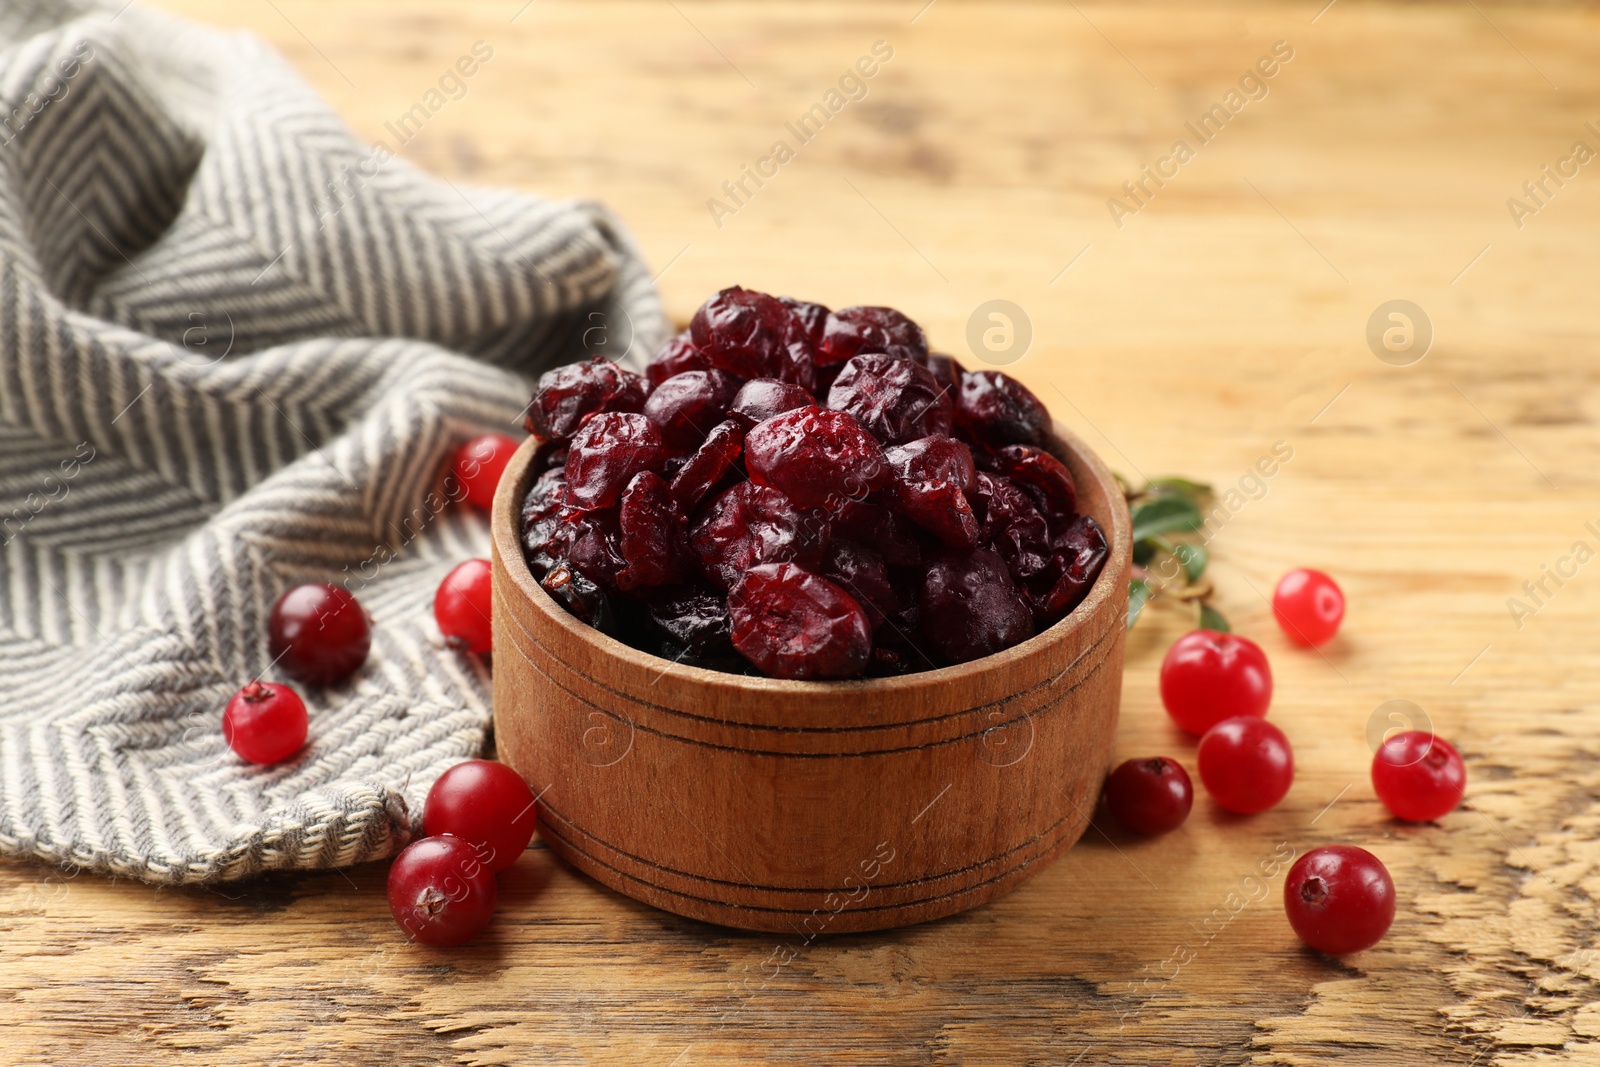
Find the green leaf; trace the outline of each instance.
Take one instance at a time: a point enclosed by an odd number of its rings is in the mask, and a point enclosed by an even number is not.
[[[1147,582],[1142,579],[1135,579],[1130,582],[1129,593],[1129,605],[1127,627],[1131,629],[1151,596],[1151,590]]]
[[[1196,501],[1212,494],[1212,487],[1206,483],[1201,483],[1181,477],[1166,477],[1150,480],[1147,484],[1147,491],[1174,493],[1186,496]]]
[[[1221,632],[1231,632],[1231,628],[1227,620],[1215,609],[1206,603],[1201,602],[1199,612],[1199,628]]]
[[[1165,533],[1194,531],[1204,524],[1204,519],[1195,504],[1186,497],[1178,496],[1164,496],[1139,505],[1132,512],[1132,539],[1136,542]]]
[[[1145,566],[1154,558],[1157,547],[1157,542],[1153,540],[1135,542],[1133,549],[1133,562],[1141,566]]]
[[[1202,545],[1185,542],[1174,544],[1173,552],[1182,565],[1188,582],[1193,583],[1199,580],[1206,568],[1209,557],[1206,548]]]

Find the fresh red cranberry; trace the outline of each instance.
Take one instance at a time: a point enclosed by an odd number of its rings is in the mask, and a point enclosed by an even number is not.
[[[863,354],[850,359],[829,389],[827,407],[850,414],[885,445],[899,444],[932,435],[948,436],[952,428],[951,401],[927,368],[909,358],[877,354]]]
[[[796,385],[769,378],[747,381],[739,390],[728,409],[729,417],[741,421],[747,428],[788,411],[815,405],[816,401],[812,394]]]
[[[1032,600],[1037,620],[1041,626],[1052,625],[1072,611],[1086,596],[1102,569],[1109,552],[1104,532],[1091,516],[1079,515],[1054,537],[1048,591]]]
[[[662,471],[665,457],[662,435],[656,424],[642,414],[622,413],[603,413],[591,417],[572,440],[565,468],[569,497],[576,506],[585,510],[596,510],[614,506],[632,477],[642,471]]]
[[[971,454],[966,445],[950,437],[932,436],[888,448],[884,455],[894,476],[892,487],[893,499],[908,517],[937,536],[942,543],[953,548],[972,548],[978,543],[979,525],[964,491],[973,486],[976,474]]]
[[[434,783],[425,800],[423,816],[424,832],[430,836],[448,835],[467,841],[490,871],[498,872],[512,865],[531,842],[536,823],[535,797],[522,777],[509,766],[492,760],[471,759],[447,769]]]
[[[448,836],[432,836],[411,843],[394,859],[388,875],[387,894],[393,917],[411,939],[430,946],[445,947],[462,944],[476,937],[487,925],[493,914],[498,892],[494,875],[465,839]]]
[[[253,681],[232,697],[225,708],[222,725],[224,739],[237,755],[252,763],[267,765],[277,763],[296,753],[304,744],[308,730],[308,714],[302,699],[289,686]]]
[[[739,483],[713,501],[691,527],[690,542],[703,574],[715,584],[729,590],[753,565],[793,561],[812,568],[820,564],[826,547],[828,530],[810,514],[798,508],[781,491],[747,481]]]
[[[1203,735],[1197,751],[1198,770],[1205,788],[1220,807],[1237,814],[1254,814],[1270,809],[1282,799],[1292,784],[1294,773],[1292,750],[1283,732],[1270,722],[1253,715],[1240,715],[1217,723]]]
[[[1297,935],[1312,948],[1335,956],[1368,949],[1381,940],[1392,924],[1396,908],[1394,883],[1385,866],[1371,852],[1355,846],[1333,845],[1311,849],[1292,866],[1285,880],[1284,897],[1286,914]]]
[[[1065,525],[1077,512],[1077,497],[1075,483],[1071,474],[1060,460],[1043,449],[1027,445],[1010,445],[996,451],[992,458],[993,471],[1007,478],[1030,495],[1039,509],[1053,525]]]
[[[714,427],[700,446],[675,474],[670,484],[670,493],[687,512],[692,512],[713,489],[733,470],[742,453],[746,428],[738,421],[729,418]]]
[[[682,509],[671,496],[667,484],[653,472],[645,471],[636,475],[623,495],[620,510],[620,549],[627,566],[616,577],[618,587],[625,590],[676,584],[690,577],[693,563],[688,544],[688,521]]]
[[[276,665],[292,678],[308,685],[327,686],[346,680],[364,664],[371,646],[371,631],[368,616],[354,595],[348,589],[324,583],[306,583],[289,589],[275,602],[269,617],[269,651]]]
[[[1464,796],[1466,771],[1462,758],[1451,744],[1427,731],[1407,731],[1390,736],[1379,747],[1372,762],[1371,775],[1375,792],[1392,814],[1403,820],[1421,822],[1436,820],[1455,810]]]
[[[1290,571],[1278,582],[1273,599],[1273,610],[1278,623],[1290,640],[1303,646],[1314,647],[1324,644],[1336,634],[1344,615],[1345,605],[1343,593],[1331,577],[1320,571],[1302,568]]]
[[[813,349],[806,327],[791,309],[772,296],[735,286],[717,293],[698,309],[690,325],[693,344],[718,368],[744,379],[774,377],[811,389],[815,387]]]
[[[1110,813],[1125,827],[1138,834],[1152,836],[1168,832],[1182,824],[1190,813],[1193,801],[1192,784],[1188,774],[1180,764],[1166,756],[1127,760],[1118,766],[1108,778],[1105,787],[1105,800]]]
[[[817,361],[822,364],[841,364],[862,353],[882,353],[894,356],[903,356],[922,361],[928,357],[926,336],[919,325],[898,311],[885,307],[860,306],[839,309],[828,316],[818,350]]]
[[[666,343],[656,354],[646,368],[646,376],[651,385],[657,386],[669,378],[690,370],[708,370],[712,367],[705,355],[694,346],[688,330],[684,330]]]
[[[1014,586],[1002,559],[993,550],[981,547],[968,552],[946,550],[934,559],[928,568],[922,584],[919,607],[922,634],[937,653],[951,663],[961,663],[992,654],[1028,638],[1033,632],[1032,612]]]
[[[488,559],[471,559],[460,564],[450,571],[439,585],[434,598],[434,613],[439,629],[451,645],[467,652],[481,654],[489,652],[492,646],[492,566]]]
[[[855,541],[842,537],[832,537],[821,570],[822,575],[849,593],[862,607],[874,632],[882,625],[886,617],[894,615],[901,607],[891,582],[887,565],[877,552]]]
[[[863,609],[853,597],[829,581],[795,564],[762,564],[749,569],[730,592],[728,600],[734,647],[768,676],[787,679],[835,679],[859,676],[865,670],[872,648],[871,629]]]
[[[980,539],[995,549],[1004,559],[1011,574],[1021,584],[1044,574],[1053,564],[1049,525],[1028,495],[1003,476],[977,471],[969,495],[973,512],[981,524]]]
[[[1272,676],[1265,653],[1252,641],[1239,635],[1208,630],[1195,630],[1178,639],[1167,652],[1160,671],[1160,691],[1165,708],[1178,726],[1190,734],[1201,735],[1221,720],[1240,715],[1265,716],[1272,697]]]
[[[1051,420],[1048,411],[1035,395],[1019,382],[1000,371],[987,370],[962,374],[954,403],[954,420],[966,434],[988,448],[995,449],[1017,444],[1042,445]]]
[[[753,482],[779,490],[800,507],[833,508],[847,498],[860,498],[889,482],[890,473],[878,442],[850,415],[814,406],[786,412],[758,424],[745,435],[745,462]]]
[[[830,311],[827,307],[816,303],[797,300],[789,297],[778,297],[779,301],[791,310],[803,325],[809,339],[814,347],[820,343]]]
[[[689,371],[666,380],[656,387],[645,404],[643,414],[659,427],[664,445],[669,453],[681,455],[695,451],[713,427],[722,421],[730,403],[740,388],[740,380],[723,371],[712,369],[703,371]]]
[[[551,370],[540,377],[525,420],[528,431],[550,441],[569,442],[589,417],[602,412],[641,412],[649,387],[647,380],[620,368],[598,356],[588,361],[568,365]]]
[[[457,452],[452,466],[455,476],[464,489],[467,500],[480,509],[490,510],[502,473],[519,445],[509,437],[498,434],[485,434],[467,441]]]

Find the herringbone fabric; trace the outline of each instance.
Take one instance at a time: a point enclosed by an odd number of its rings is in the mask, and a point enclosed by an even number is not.
[[[282,61],[252,38],[203,30],[142,8],[85,2],[0,5],[0,636],[0,851],[161,882],[237,879],[265,869],[330,867],[383,857],[403,843],[429,784],[448,766],[481,750],[489,717],[486,664],[445,649],[431,620],[431,594],[451,565],[487,551],[486,518],[446,499],[447,456],[470,433],[515,427],[536,370],[575,357],[597,324],[646,353],[666,332],[649,277],[621,229],[597,206],[455,187],[360,143]],[[221,740],[220,711],[244,681],[272,674],[264,620],[282,590],[305,580],[341,581],[355,591],[375,621],[371,659],[351,683],[323,691],[300,687],[311,711],[311,737],[300,757],[268,769],[242,763]]]

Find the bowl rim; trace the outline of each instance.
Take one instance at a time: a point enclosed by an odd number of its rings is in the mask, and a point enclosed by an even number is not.
[[[1110,505],[1108,556],[1098,578],[1082,601],[1063,619],[1026,640],[985,657],[945,667],[890,677],[828,680],[796,680],[737,674],[690,665],[637,649],[581,621],[556,602],[533,577],[520,539],[521,505],[530,481],[529,468],[540,439],[530,434],[508,463],[495,494],[490,521],[493,546],[505,573],[522,595],[568,634],[640,669],[678,675],[683,681],[739,690],[754,696],[777,691],[798,695],[849,692],[864,696],[909,692],[982,676],[1028,658],[1094,620],[1106,598],[1118,594],[1119,579],[1128,569],[1121,563],[1132,555],[1131,520],[1121,485],[1101,458],[1077,435],[1053,420],[1044,447],[1073,468],[1073,460],[1095,479]]]

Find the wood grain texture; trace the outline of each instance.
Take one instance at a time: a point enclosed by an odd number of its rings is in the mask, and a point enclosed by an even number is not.
[[[1132,540],[1128,510],[1113,473],[1074,436],[1048,442],[1075,479],[1079,510],[1099,521],[1109,543],[1108,558],[1084,601],[1056,625],[1013,647],[976,661],[902,677],[828,683],[745,677],[687,666],[640,652],[576,620],[540,587],[523,558],[521,506],[536,476],[536,440],[525,441],[503,475],[493,511],[495,736],[499,757],[523,774],[539,799],[539,837],[555,854],[622,894],[691,918],[791,937],[806,946],[821,936],[911,925],[964,911],[1012,890],[1078,840],[1087,828],[1114,751],[1123,670]]]
[[[1600,1061],[1600,960],[1593,901],[1600,892],[1600,667],[1594,562],[1549,589],[1520,627],[1507,608],[1597,526],[1600,173],[1587,165],[1517,228],[1506,202],[1600,123],[1599,15],[1582,7],[1354,2],[1161,5],[790,4],[521,2],[166,0],[196,18],[252,29],[276,43],[362,134],[378,139],[479,38],[496,56],[403,150],[404,159],[452,178],[600,198],[622,213],[641,241],[676,317],[731,281],[842,302],[897,304],[958,355],[972,309],[999,296],[1027,309],[1035,339],[1014,370],[1113,465],[1131,477],[1181,472],[1243,489],[1210,540],[1221,607],[1271,655],[1278,686],[1272,715],[1295,742],[1300,775],[1283,806],[1250,820],[1222,816],[1202,799],[1183,832],[1136,843],[1107,826],[1002,901],[908,931],[796,943],[681,920],[610,893],[535,848],[504,878],[500,919],[480,945],[443,955],[399,942],[374,868],[209,892],[118,883],[0,864],[0,1061],[23,1063],[895,1064],[1520,1064]],[[1337,840],[1366,845],[1387,861],[1399,888],[1400,918],[1380,947],[1341,963],[1299,949],[1278,904],[1285,852]],[[1367,785],[1367,721],[1382,702],[1415,700],[1469,760],[1468,803],[1435,827],[1389,821]],[[1241,114],[1119,229],[1105,204],[1281,39],[1296,55]],[[718,229],[705,205],[881,38],[896,50],[869,87]],[[1183,617],[1158,610],[1130,636],[1118,753],[1194,755],[1160,712],[1154,672]],[[1321,655],[1294,651],[1274,631],[1263,595],[1295,564],[1331,570],[1351,597],[1343,635]],[[1381,364],[1363,340],[1370,312],[1397,296],[1427,308],[1437,340],[1412,367]],[[1248,473],[1278,440],[1294,453],[1269,480]]]

